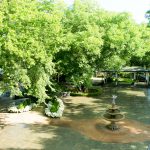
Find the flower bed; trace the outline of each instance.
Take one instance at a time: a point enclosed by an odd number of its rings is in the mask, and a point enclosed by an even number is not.
[[[55,100],[49,101],[48,105],[47,103],[47,108],[45,108],[45,113],[47,116],[55,118],[53,117],[61,117],[63,113],[64,107],[63,101],[61,99],[57,98],[53,99]]]
[[[13,102],[8,108],[8,112],[14,113],[18,113],[30,111],[35,105],[36,107],[36,104],[31,102],[31,100],[27,99],[26,100],[22,100],[22,102],[17,103],[19,102]]]

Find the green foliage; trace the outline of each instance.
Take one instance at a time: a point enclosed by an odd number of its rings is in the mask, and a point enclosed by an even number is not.
[[[19,109],[24,109],[25,107],[23,103],[21,103],[16,107]]]
[[[81,84],[84,84],[85,86],[89,86],[89,78],[92,76],[94,68],[93,67],[95,63],[95,60],[100,57],[100,47],[102,46],[103,42],[102,37],[102,33],[98,26],[92,21],[89,20],[92,16],[95,9],[88,3],[75,0],[74,5],[73,5],[71,9],[66,10],[66,15],[63,20],[65,30],[64,31],[65,36],[64,43],[64,48],[57,53],[55,57],[57,72],[61,75],[65,75],[67,80],[72,82],[77,86]]]
[[[133,79],[127,78],[119,78],[118,81],[121,82],[131,84],[133,81]]]
[[[24,105],[26,105],[26,106],[31,104],[32,103],[33,103],[31,99],[28,99],[24,101]]]
[[[146,28],[148,27],[145,25],[141,25],[140,28],[139,34],[141,38],[140,43],[139,49],[135,52],[133,56],[131,57],[130,64],[134,66],[144,66],[149,67],[150,65],[149,66],[150,62],[150,54],[149,56],[150,52],[150,28]]]
[[[20,86],[24,87],[27,95],[31,95],[38,98],[39,103],[50,97],[47,93],[47,89],[54,93],[56,88],[55,84],[57,76],[59,77],[64,76],[65,80],[71,82],[76,86],[84,85],[86,87],[90,87],[90,79],[94,71],[100,68],[107,69],[113,69],[118,70],[123,66],[127,64],[132,60],[141,60],[141,64],[144,64],[149,61],[150,37],[150,32],[146,25],[140,25],[136,24],[128,13],[116,13],[104,11],[98,7],[94,1],[84,0],[75,0],[73,5],[67,8],[61,0],[2,0],[0,7],[0,66],[4,71],[3,80],[0,84],[3,89],[11,90],[11,95],[21,95]]]
[[[46,93],[46,86],[51,87],[51,82],[50,78],[54,72],[54,63],[52,62],[53,56],[58,50],[59,44],[61,41],[61,23],[60,21],[62,17],[63,12],[56,7],[56,3],[49,2],[45,3],[41,1],[31,0],[11,0],[9,1],[5,0],[1,2],[0,11],[1,18],[0,25],[1,26],[0,31],[1,36],[0,41],[0,57],[3,59],[0,59],[0,63],[4,72],[4,78],[3,82],[8,84],[7,88],[12,90],[12,94],[19,94],[19,88],[18,83],[22,83],[22,84],[27,90],[27,94],[32,95],[38,98],[39,102],[43,100],[48,97]],[[50,13],[46,12],[48,8],[47,4],[49,4],[49,12]]]
[[[50,109],[51,112],[57,112],[59,107],[59,102],[55,100],[53,100],[52,103],[52,105]]]
[[[17,108],[20,109],[24,109],[24,108],[32,103],[32,100],[31,99],[27,99],[25,100],[18,105]]]
[[[121,68],[129,62],[132,56],[143,56],[148,50],[150,46],[148,41],[150,40],[149,36],[148,36],[150,33],[144,25],[139,25],[134,22],[129,14],[125,13],[112,13],[110,16],[110,13],[108,14],[103,13],[103,20],[99,17],[97,21],[101,28],[103,27],[105,32],[104,37],[103,35],[104,42],[103,47],[101,52],[101,56],[102,56],[97,62],[99,68],[120,70],[119,69]]]

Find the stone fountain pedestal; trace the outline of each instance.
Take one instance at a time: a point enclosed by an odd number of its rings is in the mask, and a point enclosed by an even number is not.
[[[115,103],[116,96],[113,96],[113,98],[112,105],[108,108],[103,116],[105,120],[110,121],[110,125],[109,123],[106,127],[111,130],[114,131],[114,130],[118,130],[119,128],[118,124],[115,122],[118,122],[124,119],[125,115],[120,112],[119,105],[118,107]]]

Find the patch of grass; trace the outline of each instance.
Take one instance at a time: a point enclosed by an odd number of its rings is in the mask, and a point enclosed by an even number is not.
[[[129,84],[133,82],[133,80],[129,78],[118,78],[118,82],[128,83]],[[116,80],[114,77],[113,81],[115,82]]]
[[[133,80],[129,78],[119,78],[119,80],[117,81],[122,82],[129,83],[129,84],[133,82]]]
[[[102,92],[102,88],[89,88],[87,92],[72,92],[71,91],[70,96],[97,96],[101,94]]]
[[[72,92],[71,91],[70,96],[88,96],[88,93],[79,92],[75,93],[76,92]]]

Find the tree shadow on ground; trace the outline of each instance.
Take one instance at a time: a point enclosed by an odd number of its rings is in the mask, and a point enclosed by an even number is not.
[[[145,150],[148,144],[148,142],[143,142],[124,144],[114,143],[110,143],[100,142],[92,140],[89,138],[84,136],[77,132],[72,129],[63,127],[45,126],[41,126],[35,125],[37,126],[27,126],[32,132],[34,134],[39,133],[46,134],[45,137],[42,137],[37,140],[38,144],[42,145],[43,149],[46,150],[52,149],[55,150],[93,150],[101,150],[105,149],[110,150],[130,150],[134,149],[139,150]]]
[[[87,119],[97,118],[101,117],[101,112],[105,111],[104,110],[104,107],[103,106],[107,104],[101,104],[99,100],[98,102],[95,98],[95,101],[90,104],[87,104],[83,102],[76,104],[69,102],[71,103],[66,103],[65,101],[65,108],[66,108],[64,112],[63,116],[71,119],[84,119],[89,118]],[[82,96],[81,99],[83,98]]]
[[[120,106],[120,110],[126,115],[126,118],[140,121],[147,124],[150,124],[150,110],[149,112],[150,106],[150,93],[148,96],[148,90],[150,89],[144,88],[139,88],[135,87],[131,88],[131,87],[126,88],[118,87],[110,88],[106,87],[108,88],[104,88],[103,94],[97,97],[73,97],[65,99],[64,101],[66,108],[64,114],[65,117],[69,118],[78,119],[82,119],[86,118],[90,119],[95,118],[101,118],[103,114],[108,107],[110,104],[111,106],[112,96],[114,94],[118,96],[116,100],[116,105]]]
[[[134,149],[139,150],[146,150],[146,149],[150,142],[149,141],[145,142],[131,143],[128,144],[110,143],[101,142],[93,140],[81,134],[68,126],[46,125],[31,125],[27,124],[22,127],[20,134],[25,135],[25,137],[20,137],[20,141],[24,141],[23,145],[22,143],[18,143],[19,147],[11,146],[7,148],[7,150],[20,149],[43,149],[47,150],[51,149],[56,150],[94,150],[104,150],[102,149],[111,150],[130,150]],[[72,120],[81,119],[88,119],[101,118],[101,116],[105,111],[108,106],[111,102],[112,93],[118,95],[116,102],[121,107],[121,111],[126,112],[126,117],[130,119],[142,121],[147,124],[149,119],[145,117],[150,116],[150,112],[147,112],[149,108],[149,102],[147,102],[146,96],[136,95],[132,93],[128,93],[128,92],[121,88],[113,89],[105,88],[103,94],[98,97],[90,98],[92,97],[76,97],[73,99],[71,97],[64,100],[66,109],[65,109],[63,118],[74,119]],[[128,89],[136,93],[140,89],[133,88],[135,89]],[[25,130],[29,130],[29,134],[23,134]],[[146,115],[142,117],[144,114],[145,109],[142,108],[146,107]],[[15,142],[19,141],[17,136],[16,138]],[[30,146],[24,146],[24,144],[27,144]],[[144,92],[146,93],[145,90],[141,90]],[[134,106],[137,109],[133,109]],[[14,139],[14,137],[11,138]],[[52,120],[54,119],[49,119]]]
[[[109,143],[92,140],[92,139],[88,137],[81,134],[75,130],[71,128],[62,126],[49,125],[29,124],[24,124],[22,125],[17,125],[18,127],[11,128],[14,133],[16,128],[18,133],[14,134],[18,136],[15,136],[9,135],[6,140],[5,146],[7,147],[2,148],[8,150],[23,149],[27,150],[28,149],[34,150],[38,149],[49,150],[49,149],[56,150],[104,150],[102,149],[111,150],[135,150],[133,149],[140,150],[146,150],[146,149],[149,144],[149,142],[137,142],[124,144],[120,143]],[[1,146],[5,144],[1,140],[0,147],[1,149],[2,147]],[[50,121],[54,120],[56,119],[50,119],[52,120]]]

